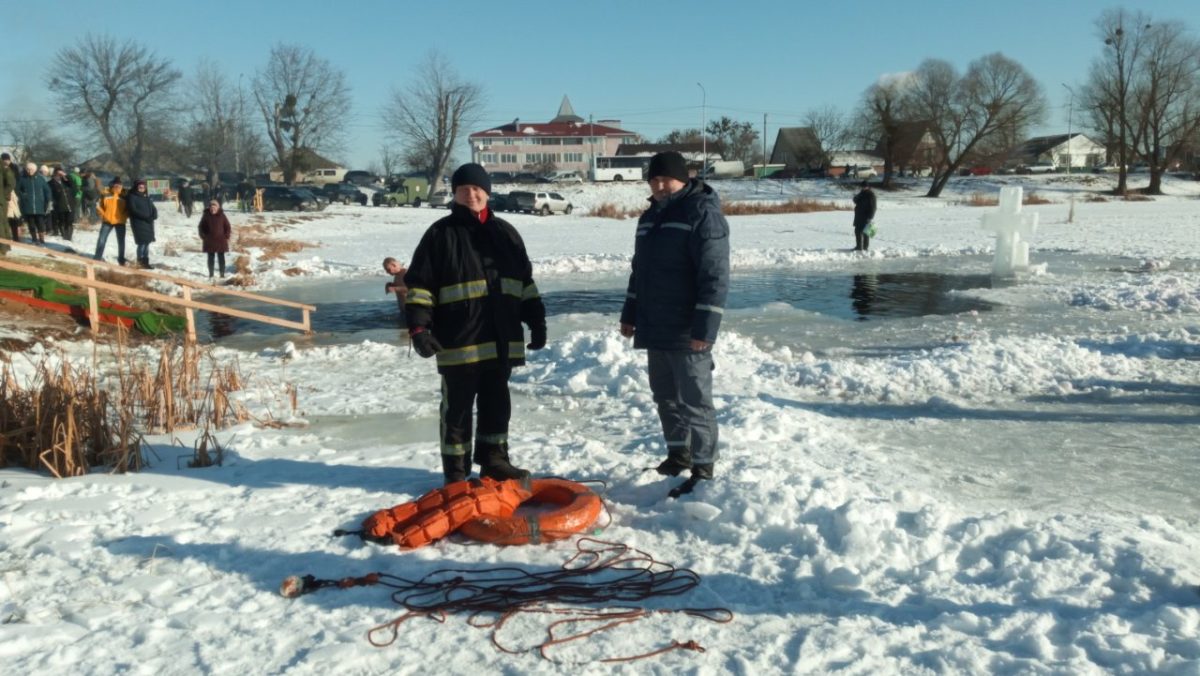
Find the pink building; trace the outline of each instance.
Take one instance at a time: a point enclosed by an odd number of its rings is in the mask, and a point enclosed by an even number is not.
[[[618,120],[602,120],[590,122],[575,114],[568,99],[565,95],[556,117],[549,122],[539,123],[528,123],[515,120],[511,123],[469,135],[472,161],[480,163],[490,172],[520,172],[552,161],[558,171],[575,171],[585,177],[589,176],[593,157],[613,155],[622,143],[633,143],[639,138],[638,134],[620,129]]]

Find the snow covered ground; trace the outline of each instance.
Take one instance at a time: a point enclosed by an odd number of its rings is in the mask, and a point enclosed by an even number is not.
[[[848,211],[731,218],[736,279],[793,273],[797,284],[846,282],[881,284],[914,273],[986,274],[992,242],[969,198],[1014,183],[1045,197],[1031,256],[1038,270],[1014,283],[946,292],[992,309],[930,316],[833,316],[797,302],[751,302],[728,312],[716,353],[716,385],[722,440],[718,478],[681,502],[665,499],[672,482],[642,471],[664,455],[641,355],[616,334],[614,315],[580,310],[550,317],[550,344],[514,376],[513,457],[537,474],[603,479],[609,513],[599,538],[628,544],[704,577],[700,588],[655,607],[726,607],[736,615],[729,625],[665,614],[549,652],[583,673],[1155,673],[1200,674],[1200,508],[1196,478],[1200,473],[1200,182],[1168,179],[1168,195],[1149,202],[1091,201],[1111,176],[961,178],[938,200],[924,199],[922,187],[879,195],[878,235],[869,257],[854,256]],[[291,573],[333,578],[382,571],[413,578],[437,569],[513,565],[536,571],[555,570],[574,552],[574,544],[497,548],[451,539],[411,553],[329,535],[378,509],[414,498],[440,483],[436,441],[438,384],[433,364],[411,353],[399,330],[382,329],[305,337],[266,332],[222,339],[213,354],[239,363],[250,379],[242,401],[256,411],[290,416],[284,384],[296,384],[303,427],[267,430],[248,423],[218,433],[229,450],[223,467],[178,468],[195,440],[186,434],[150,438],[160,461],[142,473],[55,480],[21,470],[0,470],[0,657],[5,673],[425,673],[558,673],[564,667],[530,653],[504,655],[462,617],[407,622],[395,645],[377,650],[364,634],[401,613],[383,589],[326,590],[291,601],[277,595],[278,583]],[[273,214],[264,221],[287,225],[272,235],[315,244],[283,260],[252,261],[259,288],[293,297],[394,305],[383,294],[382,257],[406,259],[438,210],[336,206],[311,216]],[[635,209],[647,196],[642,184],[563,188],[578,210],[572,216],[508,216],[526,240],[543,293],[620,286],[632,247],[634,221],[591,218],[586,212],[605,202]],[[717,183],[724,200],[814,199],[848,205],[852,192],[831,181]],[[193,223],[164,209],[151,259],[181,274],[205,274]],[[7,356],[22,373],[47,350],[90,363],[93,345],[83,338]],[[704,647],[613,667],[592,660],[649,651],[674,641],[694,640]],[[505,645],[530,647],[544,639],[544,626],[506,627]],[[88,251],[96,233],[83,231],[73,245]],[[232,213],[235,231],[259,219]],[[23,327],[6,325],[2,336],[23,336]]]

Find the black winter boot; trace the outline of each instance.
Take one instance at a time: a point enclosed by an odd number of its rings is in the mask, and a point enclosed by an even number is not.
[[[475,461],[481,466],[480,476],[497,480],[522,479],[528,478],[530,474],[527,470],[515,467],[510,462],[506,446],[490,446],[485,450],[477,447],[475,453]]]
[[[713,463],[706,463],[704,464],[695,464],[692,468],[692,474],[686,481],[671,490],[668,495],[672,498],[678,498],[683,495],[692,493],[696,485],[703,480],[711,480],[713,477]]]
[[[678,452],[672,451],[664,461],[657,466],[656,471],[660,474],[666,476],[677,476],[686,470],[692,468],[692,464],[690,455],[690,451],[685,450]]]
[[[472,465],[470,458],[465,454],[461,455],[441,455],[442,459],[444,479],[444,485],[467,480],[470,476]]]

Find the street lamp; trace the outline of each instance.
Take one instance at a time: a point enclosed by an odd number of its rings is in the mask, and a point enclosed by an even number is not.
[[[703,168],[701,173],[702,178],[707,178],[707,163],[706,138],[705,128],[706,124],[706,91],[702,84],[697,82],[698,87],[702,89],[702,122],[700,131],[702,139]]]
[[[235,172],[241,172],[240,143],[244,113],[244,105],[242,81],[245,73],[239,73],[238,87],[239,101],[237,115],[237,119],[234,132]]]
[[[1070,175],[1073,162],[1072,149],[1072,119],[1074,92],[1072,88],[1065,83],[1061,83],[1063,87],[1067,89],[1070,95],[1068,110],[1068,123],[1067,146],[1067,175]]]

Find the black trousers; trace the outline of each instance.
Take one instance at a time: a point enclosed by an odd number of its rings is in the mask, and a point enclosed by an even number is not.
[[[23,220],[28,229],[31,242],[36,242],[44,239],[45,221],[45,215],[23,215]]]
[[[226,266],[225,261],[225,252],[207,253],[207,261],[209,276],[212,277],[214,272],[214,258],[219,265],[219,272],[221,277],[225,277],[225,270]]]
[[[59,236],[69,241],[73,238],[73,226],[72,213],[69,211],[53,211],[51,215],[52,221],[52,230]]]
[[[856,244],[855,249],[864,251],[868,250],[870,238],[865,232],[867,226],[865,225],[861,227],[854,227]]]
[[[511,411],[511,401],[508,384],[512,368],[456,370],[442,375],[441,428],[441,455],[470,455],[472,443],[472,417],[477,408],[478,418],[474,440],[475,457],[480,458],[492,449],[507,449],[507,434]]]

